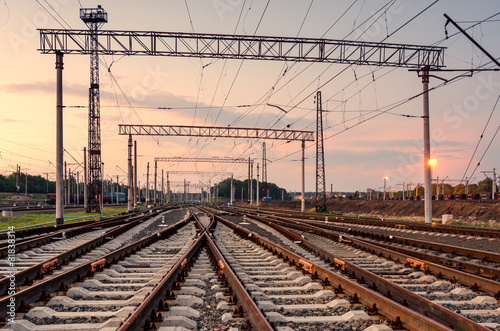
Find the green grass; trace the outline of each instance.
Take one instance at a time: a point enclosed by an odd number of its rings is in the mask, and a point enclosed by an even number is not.
[[[54,222],[56,221],[55,214],[26,214],[24,215],[20,215],[9,218],[7,217],[0,217],[0,230],[5,230],[12,226],[16,228],[46,223]],[[69,223],[80,222],[97,218],[102,214],[91,213],[87,214],[87,213],[83,211],[77,212],[68,212],[64,214],[65,223]],[[106,216],[110,216],[117,215],[122,212],[126,211],[126,208],[119,208],[105,207],[103,214]]]
[[[7,198],[11,196],[18,196],[16,195],[23,196],[24,196],[24,192],[21,192],[18,194],[14,192],[10,193],[6,192],[0,192],[0,200],[12,200]],[[46,198],[46,194],[28,193],[28,197],[37,200],[44,201]]]

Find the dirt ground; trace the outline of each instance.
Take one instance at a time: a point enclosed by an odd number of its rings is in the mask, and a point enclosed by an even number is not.
[[[420,221],[424,221],[424,201],[409,201],[355,200],[336,199],[327,201],[327,208],[329,211],[362,216],[372,215],[394,219],[402,219]],[[455,201],[451,211],[456,223],[490,226],[500,226],[500,201],[496,202],[488,201]],[[450,214],[449,210],[454,201],[432,201],[433,209],[433,219],[440,222],[443,214]],[[274,201],[267,202],[262,207],[267,206],[282,209],[300,210],[300,201]],[[310,202],[306,202],[306,211],[314,211],[314,205]]]

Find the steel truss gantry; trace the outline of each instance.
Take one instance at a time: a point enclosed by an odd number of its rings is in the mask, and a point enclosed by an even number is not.
[[[260,36],[207,34],[143,31],[133,31],[99,30],[99,54],[116,55],[139,55],[193,57],[289,61],[335,63],[362,65],[404,67],[418,69],[423,67],[438,68],[444,66],[444,47],[340,40],[309,38],[295,38]],[[54,53],[58,51],[67,54],[91,54],[92,33],[88,30],[40,29],[40,52],[45,53]]]
[[[398,67],[432,70],[444,67],[444,47],[415,45],[309,38],[296,38],[253,36],[140,31],[129,31],[54,29],[40,29],[40,52],[44,54],[56,54],[58,66],[57,109],[59,113],[62,108],[62,55],[67,54],[91,54],[95,59],[99,55],[135,55],[241,59],[328,63]],[[285,130],[281,130],[281,136],[272,138],[265,130],[251,129],[244,138],[296,140],[302,140],[302,170],[304,174],[304,152],[306,140],[313,141],[313,133],[307,133],[311,139],[304,137],[292,139],[286,136]],[[122,126],[119,134],[156,135],[182,135],[165,131],[166,126],[147,126],[150,132],[141,129],[141,126],[123,126],[124,130],[128,128],[129,132],[122,133]],[[207,136],[199,133],[194,136],[214,137],[209,131],[213,129],[228,133],[234,132],[234,128],[203,128],[209,132]],[[303,187],[301,210],[305,209],[304,191]],[[216,137],[235,137],[233,133]],[[62,139],[58,136],[57,141],[62,143]],[[62,116],[58,116],[58,121],[62,120]],[[304,177],[301,184],[304,188]],[[191,128],[196,131],[201,128]]]
[[[287,140],[291,141],[295,140],[314,141],[314,131],[282,130],[255,128],[231,127],[194,126],[166,125],[139,125],[119,124],[119,135],[138,135],[161,136],[178,136],[201,137],[213,137],[236,138],[259,139],[264,139]]]
[[[167,174],[184,175],[202,175],[206,176],[223,175],[227,175],[231,176],[235,174],[232,172],[221,172],[201,171],[167,171]]]
[[[196,158],[174,157],[157,157],[153,160],[160,162],[190,162],[195,163],[199,162],[222,163],[248,163],[248,159],[244,158]]]

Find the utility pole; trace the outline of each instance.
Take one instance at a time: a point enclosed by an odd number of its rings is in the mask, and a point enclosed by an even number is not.
[[[68,173],[67,189],[68,203],[69,204],[71,205],[71,168],[69,168]]]
[[[157,192],[157,162],[155,159],[155,165],[154,182],[154,200],[153,204],[156,208]]]
[[[161,188],[161,192],[160,205],[165,203],[164,200],[164,169],[162,169],[162,176],[161,183],[162,181]]]
[[[248,161],[248,201],[250,204],[251,188],[251,182],[250,175],[251,167],[251,160],[249,156]],[[251,204],[250,205],[251,207]]]
[[[231,184],[230,189],[231,187],[230,194],[230,204],[233,205],[234,203],[235,190],[234,183],[233,175],[231,175],[231,181],[230,186]]]
[[[241,203],[243,203],[243,197],[244,189],[242,186],[241,191]]]
[[[134,144],[134,174],[133,178],[134,178],[133,198],[133,205],[135,209],[137,206],[137,182],[138,180],[137,175],[138,169],[137,171],[138,166],[137,159],[137,142],[135,139]]]
[[[167,170],[167,203],[170,203],[170,184],[169,177],[169,173]]]
[[[302,140],[302,146],[301,144],[302,150],[302,190],[301,195],[302,193],[301,200],[301,212],[304,212],[305,210],[305,140]]]
[[[45,173],[46,175],[46,194],[50,193],[49,192],[49,181],[48,174],[50,173]]]
[[[250,183],[250,206],[253,206],[253,162],[251,162]]]
[[[430,139],[430,129],[429,106],[429,70],[427,66],[422,72],[423,94],[423,106],[424,140],[424,180],[425,200],[424,204],[425,212],[425,224],[432,224],[432,197],[431,174],[431,170],[432,164],[431,160]]]
[[[263,190],[263,197],[268,197],[267,186],[267,180],[268,182],[267,175],[267,161],[266,144],[267,143],[263,142],[262,147],[263,151],[262,158],[262,178],[263,184],[262,182]]]
[[[69,202],[68,201],[68,195],[67,193],[68,189],[67,172],[67,164],[65,160],[64,162],[64,194],[65,204],[66,206]]]
[[[19,194],[20,190],[20,166],[18,165],[16,165],[16,193]]]
[[[84,147],[84,207],[87,211],[88,209],[88,198],[87,193],[88,195],[87,178],[87,154],[86,147]]]
[[[99,209],[102,215],[103,214],[104,202],[104,162],[101,162],[101,168],[99,169],[103,170],[101,172],[100,184],[101,192],[97,196],[99,197],[100,194],[100,203],[100,204],[96,210],[96,213]]]
[[[77,175],[76,186],[77,190],[76,188],[76,194],[77,204],[79,205],[80,190],[79,179],[80,181],[79,175],[79,171],[77,171]]]
[[[63,166],[63,89],[63,53],[58,51],[56,53],[56,64],[55,66],[57,74],[56,85],[56,225],[64,224],[64,189]],[[18,190],[19,192],[19,185]]]
[[[317,133],[316,142],[316,207],[316,211],[322,210],[326,210],[326,193],[325,174],[324,151],[323,138],[322,103],[321,91],[318,91],[316,97],[317,108],[316,135]]]
[[[119,175],[116,175],[117,180],[116,185],[116,202],[118,205],[119,201],[118,197],[119,191]]]
[[[132,196],[134,191],[132,187],[133,185],[133,175],[132,154],[132,146],[133,148],[132,139],[132,135],[129,135],[128,150],[128,183],[127,204],[127,211],[130,212],[133,210],[133,198]]]
[[[147,174],[146,178],[147,176],[146,187],[146,204],[149,204],[149,161],[147,164]]]
[[[492,199],[495,199],[496,191],[496,183],[497,179],[496,174],[496,170],[497,169],[493,168],[493,171],[481,171],[481,173],[484,173],[487,177],[487,174],[492,174]]]
[[[25,196],[27,196],[28,188],[27,190],[28,184],[28,180],[27,182],[28,176],[28,172],[26,171],[30,169],[25,169],[25,175],[26,173],[25,178]]]
[[[256,204],[258,210],[259,208],[259,201],[260,203],[259,194],[259,163],[257,163],[257,172],[256,176],[257,180],[256,193]]]

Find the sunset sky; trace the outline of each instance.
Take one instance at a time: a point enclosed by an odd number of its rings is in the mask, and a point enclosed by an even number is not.
[[[322,92],[324,108],[326,184],[329,191],[332,183],[335,191],[364,191],[368,188],[379,189],[383,186],[383,176],[389,176],[387,186],[397,189],[402,182],[423,183],[423,126],[421,97],[412,98],[422,91],[422,83],[416,72],[401,68],[376,67],[339,64],[136,56],[132,57],[104,56],[100,69],[102,149],[105,174],[126,177],[118,167],[127,170],[127,137],[118,135],[118,124],[211,125],[303,130],[315,130],[315,95],[318,88]],[[109,21],[102,30],[127,30],[210,33],[339,39],[444,46],[446,69],[496,68],[492,61],[450,24],[447,28],[450,39],[445,39],[445,13],[459,23],[469,34],[497,59],[500,55],[500,3],[496,0],[471,1],[455,0],[392,1],[340,0],[191,0],[149,1],[1,0],[0,5],[1,70],[0,93],[1,106],[0,155],[0,173],[10,174],[17,163],[31,174],[50,173],[49,177],[55,181],[55,108],[55,56],[39,54],[39,28],[87,29],[79,17],[79,7],[92,8],[100,4],[108,13]],[[500,93],[500,72],[483,72],[453,80],[445,85],[443,79],[451,79],[468,72],[443,72],[430,79],[430,87],[438,87],[430,93],[432,156],[438,160],[432,177],[455,179],[472,176],[476,182],[485,178],[481,171],[500,168],[500,138],[492,139],[500,124],[500,105],[492,112]],[[145,184],[146,162],[154,163],[154,157],[251,157],[262,163],[262,140],[164,137],[137,137],[139,153],[139,180]],[[65,55],[64,62],[64,148],[77,159],[83,162],[83,147],[87,146],[88,111],[84,107],[88,105],[89,55]],[[300,143],[267,140],[268,180],[291,191],[300,191]],[[159,169],[234,172],[235,178],[246,179],[247,167],[241,164],[177,163],[159,163]],[[310,142],[306,151],[306,191],[315,190],[315,146]],[[207,175],[175,176],[170,179],[209,183]],[[277,108],[265,104],[277,105],[286,110],[286,114]],[[71,157],[65,153],[65,160],[72,163]],[[227,176],[214,176],[212,182]],[[472,173],[481,158],[480,166]]]

